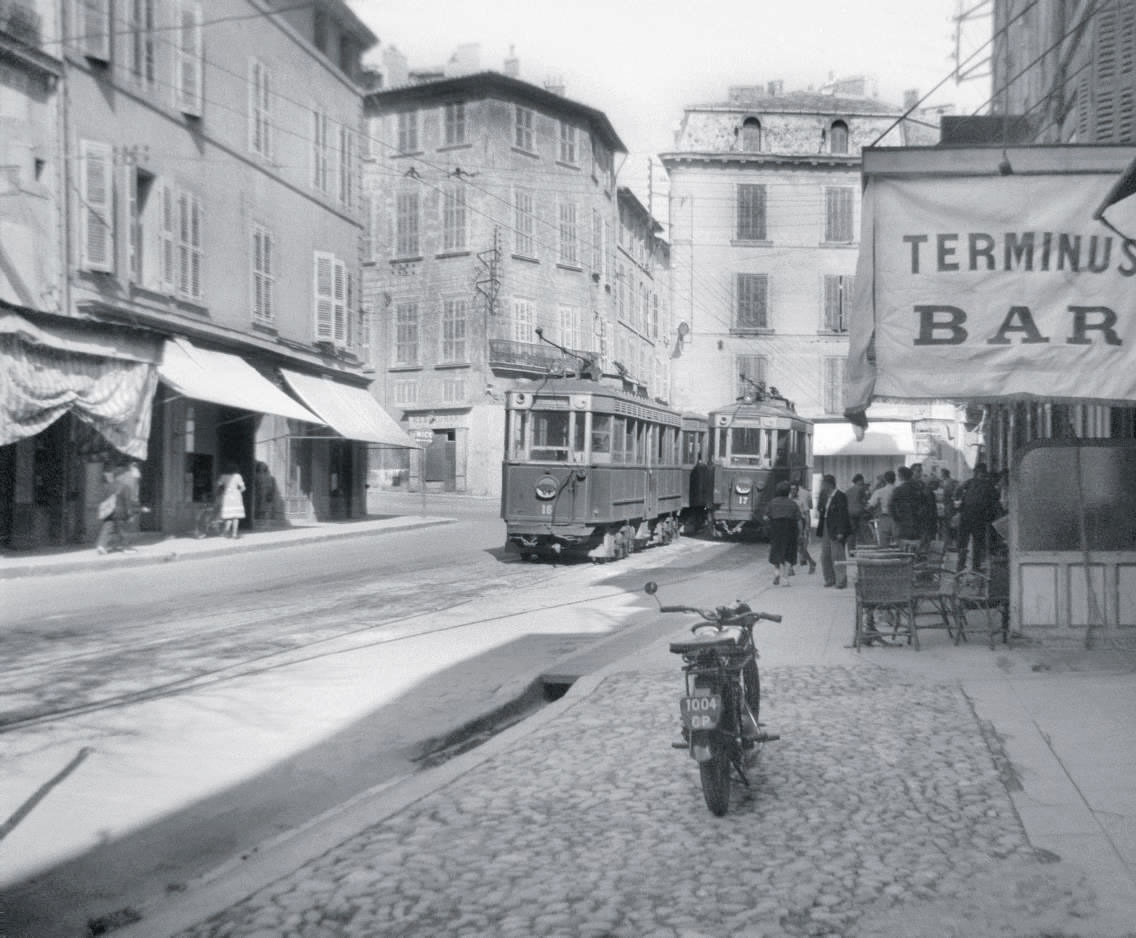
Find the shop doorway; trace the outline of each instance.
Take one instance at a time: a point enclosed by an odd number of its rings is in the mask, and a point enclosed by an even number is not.
[[[354,447],[351,441],[343,440],[332,440],[329,446],[329,476],[330,510],[332,519],[346,519],[352,517],[352,497],[354,478],[353,465]]]
[[[456,490],[456,451],[455,430],[435,430],[432,439],[425,452],[425,481],[428,486],[432,484],[443,491],[451,492]]]
[[[242,497],[244,503],[245,517],[238,526],[245,531],[253,526],[252,489],[255,472],[254,448],[256,425],[260,415],[240,409],[219,406],[216,430],[217,456],[214,466],[215,478],[214,483],[233,466],[239,471],[245,484],[245,491]]]

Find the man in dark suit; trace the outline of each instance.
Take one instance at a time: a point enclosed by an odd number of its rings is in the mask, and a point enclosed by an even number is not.
[[[847,588],[847,572],[842,563],[846,558],[846,542],[852,531],[846,494],[837,487],[835,477],[827,473],[823,478],[819,497],[817,534],[821,540],[821,564],[825,587]]]

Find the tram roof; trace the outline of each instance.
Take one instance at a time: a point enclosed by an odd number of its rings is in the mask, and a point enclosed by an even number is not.
[[[715,414],[729,414],[736,420],[756,419],[762,417],[786,417],[802,423],[809,423],[807,419],[802,417],[781,399],[767,399],[759,401],[737,401],[720,407],[711,412],[711,418]]]

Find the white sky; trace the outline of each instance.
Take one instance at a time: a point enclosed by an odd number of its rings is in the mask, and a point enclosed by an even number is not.
[[[674,132],[685,104],[724,101],[731,84],[760,84],[781,78],[786,92],[820,86],[833,72],[839,77],[866,74],[875,78],[881,100],[900,105],[905,89],[917,89],[922,96],[951,72],[954,65],[954,23],[960,0],[720,0],[709,2],[590,0],[554,4],[531,0],[494,0],[490,4],[446,0],[348,0],[355,11],[379,37],[381,46],[393,45],[406,55],[412,68],[442,65],[460,43],[480,43],[482,68],[500,69],[511,45],[515,47],[523,79],[541,85],[548,76],[562,76],[568,97],[605,112],[631,153],[619,182],[645,193],[648,155],[672,149]],[[971,113],[989,97],[989,78],[957,84],[951,78],[927,104],[955,103],[957,113]],[[980,47],[989,36],[990,20],[971,21],[963,30],[961,51],[964,58]],[[665,183],[665,174],[656,169],[656,194]]]

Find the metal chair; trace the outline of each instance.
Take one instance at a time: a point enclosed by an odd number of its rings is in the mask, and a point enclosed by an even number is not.
[[[967,629],[972,627],[972,620],[976,620],[980,612],[991,650],[995,649],[996,637],[1000,632],[1004,644],[1009,644],[1009,583],[1008,564],[992,562],[989,574],[975,570],[960,571],[954,575],[953,615],[956,624],[955,645],[967,639]]]
[[[881,614],[891,620],[893,638],[905,632],[909,643],[918,651],[919,645],[915,616],[914,559],[909,553],[896,556],[884,557],[858,556],[856,562],[856,617],[854,646],[858,651],[861,646],[879,637],[880,632],[876,626],[876,617]]]
[[[920,628],[944,628],[952,639],[956,638],[955,594],[956,586],[954,563],[950,563],[942,541],[934,541],[929,544],[921,559],[914,565],[913,574],[916,614],[919,615],[921,606],[930,606],[932,612],[937,613],[940,624],[920,624]]]

